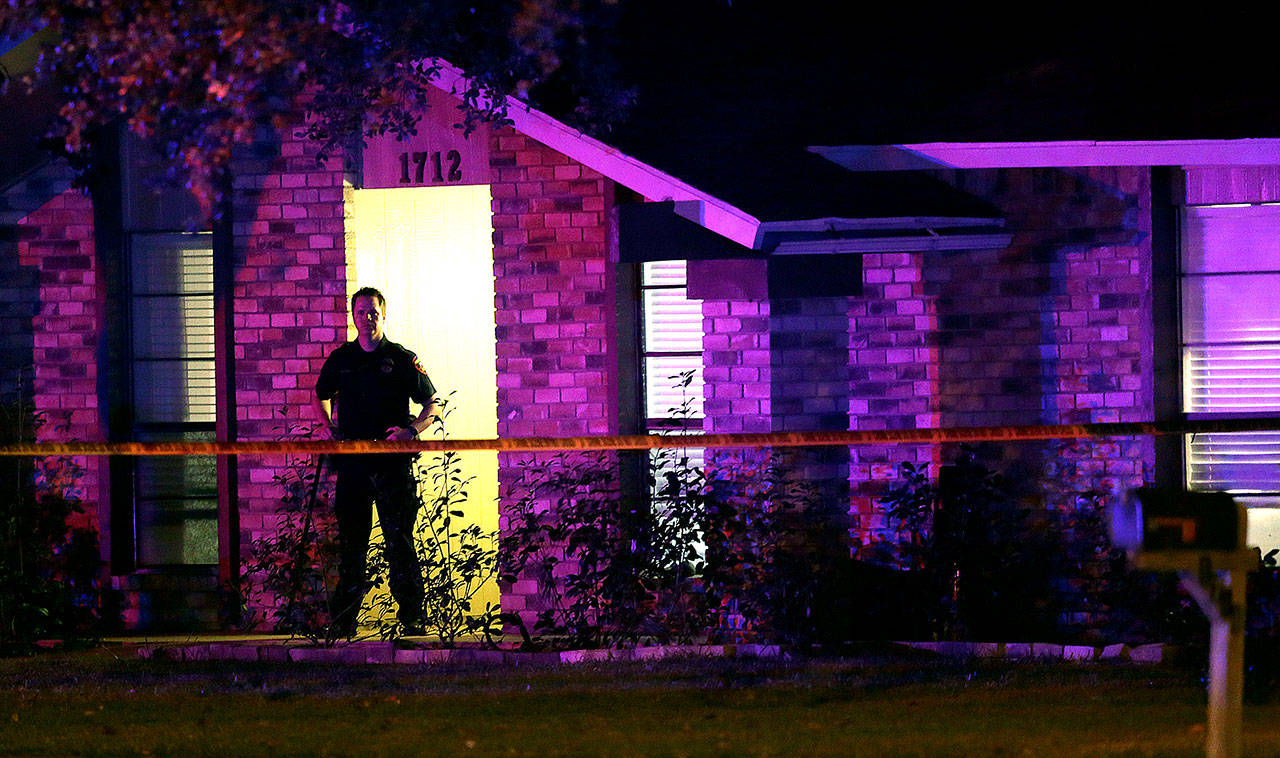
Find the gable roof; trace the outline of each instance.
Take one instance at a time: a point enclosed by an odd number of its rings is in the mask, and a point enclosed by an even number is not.
[[[1267,29],[1245,9],[1225,9],[1190,23],[1110,6],[1097,13],[1078,5],[1047,23],[1007,15],[998,24],[963,7],[904,18],[896,10],[843,12],[828,3],[695,0],[650,0],[626,6],[617,35],[623,80],[635,86],[636,104],[629,118],[598,137],[612,149],[693,191],[707,211],[687,211],[688,217],[745,245],[754,222],[759,248],[765,231],[784,222],[824,219],[993,218],[997,212],[934,178],[931,169],[987,166],[1192,165],[1199,163],[1280,163],[1280,103],[1271,94],[1280,74],[1280,59],[1272,55]],[[637,190],[650,199],[686,197],[659,187]]]
[[[854,219],[882,219],[878,223],[862,224],[864,236],[870,228],[901,236],[906,229],[916,230],[936,247],[938,235],[929,229],[959,225],[971,233],[977,219],[995,222],[996,214],[990,207],[927,176],[856,175],[798,146],[741,160],[726,160],[727,153],[713,152],[704,160],[695,152],[666,152],[661,167],[574,129],[524,102],[508,97],[508,115],[513,128],[655,202],[671,201],[675,213],[748,249],[762,249],[770,232],[793,233],[797,222],[813,222],[826,229],[859,226],[843,222]],[[467,89],[463,71],[439,61],[441,72],[434,84],[445,92],[456,93]],[[976,235],[964,235],[971,245]],[[958,225],[945,222],[947,218],[957,219]],[[910,203],[896,202],[909,196]]]
[[[598,140],[574,129],[521,101],[507,97],[508,115],[514,129],[654,201],[676,201],[684,210],[681,214],[723,236],[747,247],[753,246],[759,220],[741,209]],[[460,69],[439,61],[441,72],[433,83],[445,92],[456,93],[466,90],[466,77]]]
[[[1248,9],[1222,9],[1196,18],[1196,23],[1108,6],[1099,14],[1077,5],[1046,22],[1005,15],[998,24],[966,7],[924,13],[906,20],[897,11],[842,13],[828,3],[689,0],[651,0],[633,5],[619,34],[625,76],[636,85],[636,109],[604,139],[624,152],[746,210],[764,222],[821,217],[990,216],[994,212],[933,179],[931,169],[1000,166],[1280,164],[1280,102],[1272,94],[1280,73],[1268,30]],[[836,172],[804,157],[808,151],[858,173]]]
[[[796,229],[796,222],[846,228],[850,219],[878,229],[886,219],[908,229],[917,217],[970,221],[997,218],[995,210],[933,178],[928,169],[985,165],[1078,165],[1072,161],[1188,163],[1192,160],[1279,163],[1280,107],[1270,93],[1280,68],[1261,26],[1223,10],[1225,34],[1217,38],[1212,19],[1193,28],[1160,27],[1149,15],[1127,18],[1113,8],[1101,17],[1080,11],[1034,27],[935,12],[906,24],[898,16],[863,9],[857,17],[841,16],[829,3],[698,0],[648,0],[627,5],[617,36],[624,80],[635,83],[637,104],[632,116],[606,134],[586,135],[529,104],[509,98],[509,114],[516,128],[653,201],[672,201],[676,213],[744,247],[761,249],[770,229]],[[39,129],[19,124],[0,132],[0,182],[31,167],[42,155],[32,142]],[[438,86],[456,90],[464,74],[447,66]],[[25,106],[6,110],[31,116],[45,109]]]

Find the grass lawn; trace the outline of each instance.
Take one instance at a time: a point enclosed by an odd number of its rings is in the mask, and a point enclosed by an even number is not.
[[[0,755],[55,756],[446,756],[1192,756],[1203,755],[1205,708],[1203,691],[1188,670],[1152,667],[943,661],[887,654],[794,662],[759,660],[689,660],[503,668],[165,662],[126,658],[118,647],[0,661]],[[1245,755],[1280,756],[1280,703],[1246,706]]]

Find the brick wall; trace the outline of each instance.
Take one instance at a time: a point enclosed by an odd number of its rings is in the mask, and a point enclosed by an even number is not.
[[[233,312],[236,427],[238,440],[273,440],[314,422],[311,410],[313,382],[327,353],[345,340],[347,314],[343,171],[340,158],[317,164],[315,144],[305,140],[299,130],[286,130],[272,139],[265,138],[235,165],[233,218],[234,258]],[[273,531],[282,490],[275,479],[287,462],[283,456],[244,456],[238,458],[240,553],[245,556],[251,541]]]
[[[944,181],[987,200],[1005,216],[1014,241],[1006,250],[869,254],[863,258],[864,292],[860,297],[801,299],[760,304],[704,302],[707,430],[899,429],[916,427],[1069,423],[1141,420],[1152,417],[1148,173],[1142,169],[1095,169],[1076,172],[1053,170],[958,171],[939,174]],[[1153,454],[1148,440],[1110,440],[1059,445],[1016,445],[992,451],[992,463],[1027,485],[1025,495],[1068,503],[1077,490],[1138,483]],[[955,454],[932,446],[860,446],[843,455],[813,451],[791,454],[805,479],[830,484],[847,480],[855,528],[866,539],[885,535],[886,524],[877,502],[902,462],[936,465]],[[767,373],[745,364],[751,349],[770,360]],[[766,330],[749,319],[767,315]]]
[[[612,266],[607,247],[607,211],[611,201],[611,183],[599,174],[507,128],[494,132],[492,152],[495,298],[499,384],[498,419],[500,436],[558,436],[611,433],[616,423],[606,411],[613,407],[611,338],[615,330],[612,294]]]
[[[31,402],[34,335],[32,318],[40,313],[40,272],[37,266],[24,264],[20,254],[20,246],[32,240],[39,240],[46,234],[39,220],[48,218],[48,214],[30,218],[47,203],[58,198],[70,189],[72,173],[68,166],[51,164],[9,185],[0,194],[0,398],[21,398],[27,405]]]
[[[613,200],[612,183],[599,174],[509,128],[501,128],[491,133],[491,190],[492,196],[499,437],[617,434],[614,281],[615,252],[610,250],[609,217]],[[542,603],[530,578],[502,587],[503,610],[521,613],[529,624]],[[507,497],[527,455],[500,455],[500,495]],[[505,515],[500,513],[500,526],[505,527]],[[572,568],[562,563],[561,573]]]
[[[616,432],[613,271],[608,245],[607,218],[613,188],[602,176],[507,128],[493,131],[491,156],[496,294],[499,436],[603,434]],[[237,431],[239,439],[275,439],[291,426],[310,424],[311,384],[328,352],[345,339],[347,315],[342,173],[336,162],[317,167],[312,145],[291,132],[276,144],[264,143],[236,167],[234,324]],[[281,490],[275,479],[287,461],[277,456],[240,456],[239,479],[241,549],[273,529]],[[503,592],[507,610],[532,610],[524,601],[531,590],[522,583]],[[517,455],[502,457],[500,479],[505,489],[519,468]]]
[[[938,427],[940,406],[936,299],[926,294],[923,276],[925,253],[897,253],[893,254],[868,254],[863,257],[863,295],[851,300],[848,311],[848,359],[851,371],[848,410],[853,431]],[[852,448],[849,472],[851,527],[863,543],[895,538],[876,501],[896,476],[900,463],[936,464],[940,453],[934,445],[866,445]]]
[[[951,171],[939,174],[944,180],[993,204],[1005,217],[1013,239],[1008,249],[864,257],[865,296],[851,315],[851,360],[857,371],[851,409],[856,428],[1084,423],[1146,420],[1152,418],[1150,200],[1147,170],[1103,168],[1074,171],[1047,169]],[[1137,485],[1152,462],[1151,440],[1114,440],[1011,444],[988,449],[992,464],[1025,486],[1023,495],[1068,508],[1079,491]],[[854,510],[865,517],[863,528],[873,533],[885,524],[874,500],[902,461],[945,463],[953,451],[897,447],[857,449],[853,474]]]
[[[848,359],[849,298],[845,297],[777,298],[770,303],[771,393],[772,426],[774,431],[843,431],[850,428],[849,408],[851,385],[851,369]],[[809,448],[788,448],[777,451],[774,456],[790,478],[811,488],[821,506],[838,515],[848,511],[850,448],[824,446]]]
[[[38,309],[31,317],[32,365],[26,380],[31,382],[31,398],[44,423],[38,430],[37,441],[103,441],[105,436],[98,405],[98,347],[102,334],[104,289],[98,273],[93,240],[93,210],[91,200],[77,190],[65,190],[19,222],[18,263],[22,270],[38,272]],[[99,483],[106,470],[102,459],[78,456],[65,460],[47,460],[46,464],[56,470],[68,462],[81,473],[72,479],[59,479],[64,494],[81,499],[85,511],[73,526],[98,527]]]
[[[941,178],[992,203],[1004,213],[1015,240],[1006,250],[866,255],[861,297],[766,302],[704,300],[705,430],[712,432],[1052,423],[1143,420],[1151,416],[1149,191],[1145,169],[946,171]],[[503,436],[617,433],[614,281],[609,222],[613,187],[605,177],[505,127],[491,133],[499,435]],[[310,423],[311,382],[326,354],[345,338],[344,174],[337,164],[316,165],[313,145],[290,131],[237,164],[234,215],[234,346],[237,437],[250,440],[276,439],[293,425]],[[102,439],[95,371],[104,295],[94,264],[91,205],[80,195],[64,192],[25,219],[7,243],[18,248],[16,273],[38,281],[41,303],[32,323],[33,398],[53,422],[41,432],[44,439]],[[1147,439],[1022,445],[1001,451],[1002,459],[1065,503],[1077,491],[1139,482],[1153,454]],[[886,527],[875,501],[903,460],[933,464],[946,457],[931,446],[869,446],[795,462],[813,477],[840,483],[864,537]],[[239,470],[241,549],[274,527],[281,458],[241,456]],[[1280,174],[1274,169],[1189,172],[1188,202],[1270,200],[1280,193]],[[504,588],[504,606],[529,615],[539,607],[530,582]],[[93,512],[97,481],[96,461],[81,461],[89,469],[81,486]],[[501,457],[501,485],[506,495],[522,456]],[[21,342],[21,331],[0,335]]]
[[[942,362],[949,374],[941,377],[947,420],[956,424],[1061,423],[1136,420],[1150,416],[1150,389],[1140,370],[1149,315],[1142,298],[1150,291],[1150,210],[1147,172],[1143,169],[1033,170],[954,172],[952,182],[993,202],[1006,216],[1015,240],[1007,250],[950,254],[926,271],[928,292],[937,297]]]
[[[710,433],[773,432],[772,380],[773,365],[770,336],[770,305],[768,301],[739,301],[703,300],[703,331],[704,431]]]
[[[847,301],[847,366],[825,359],[833,350],[818,316],[793,329],[780,321],[773,327],[791,333],[780,346],[774,333],[773,427],[778,429],[820,421],[805,410],[842,393],[839,384],[845,380],[849,429],[882,429],[949,426],[1079,423],[1151,419],[1150,212],[1148,174],[1144,169],[1096,169],[1076,171],[1043,170],[945,171],[940,178],[993,204],[1005,217],[1014,241],[1004,250],[864,255],[864,293]],[[1138,484],[1153,460],[1150,440],[1115,440],[1007,445],[987,450],[992,464],[1025,485],[1023,495],[1066,507],[1077,492]],[[904,462],[937,466],[955,454],[933,446],[871,445],[852,448],[847,470],[854,530],[864,542],[893,537],[877,501]],[[804,379],[804,371],[829,377],[816,382]]]

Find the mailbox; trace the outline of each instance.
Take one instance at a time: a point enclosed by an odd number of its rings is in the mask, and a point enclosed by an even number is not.
[[[1234,758],[1241,755],[1241,746],[1247,574],[1258,566],[1257,551],[1245,548],[1246,512],[1231,496],[1221,492],[1191,492],[1147,487],[1130,490],[1121,502],[1112,506],[1109,516],[1113,544],[1126,550],[1138,569],[1175,573],[1210,621],[1209,699],[1206,753],[1213,758]]]
[[[1137,555],[1156,553],[1174,555],[1185,553],[1238,552],[1244,548],[1246,516],[1243,508],[1230,495],[1220,492],[1189,492],[1160,488],[1142,487],[1130,491],[1120,504],[1112,508],[1110,523],[1113,544]]]

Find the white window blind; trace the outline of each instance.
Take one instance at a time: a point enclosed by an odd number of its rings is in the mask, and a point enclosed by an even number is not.
[[[1182,301],[1184,409],[1190,416],[1280,413],[1280,296],[1280,204],[1187,207],[1183,214]],[[1237,434],[1201,434],[1187,437],[1187,483],[1193,489],[1225,490],[1240,493],[1280,493],[1280,431]]]
[[[702,431],[704,390],[702,371],[703,328],[701,302],[687,298],[686,261],[656,261],[643,263],[641,275],[643,378],[647,428],[650,432],[685,433]],[[654,490],[651,495],[656,506],[661,505],[669,473],[679,470],[701,469],[705,452],[700,448],[682,448],[677,450],[649,451]]]
[[[703,413],[702,344],[703,333],[701,303],[686,297],[686,265],[684,261],[658,261],[643,263],[641,286],[643,309],[643,335],[645,410],[650,426],[672,426],[669,421],[680,416],[679,410],[687,401],[688,413],[685,422],[691,422],[700,430]],[[682,386],[681,374],[690,373],[691,378],[687,386]]]
[[[135,422],[141,423],[215,422],[213,262],[210,234],[132,234],[130,251],[132,292],[131,309]]]

